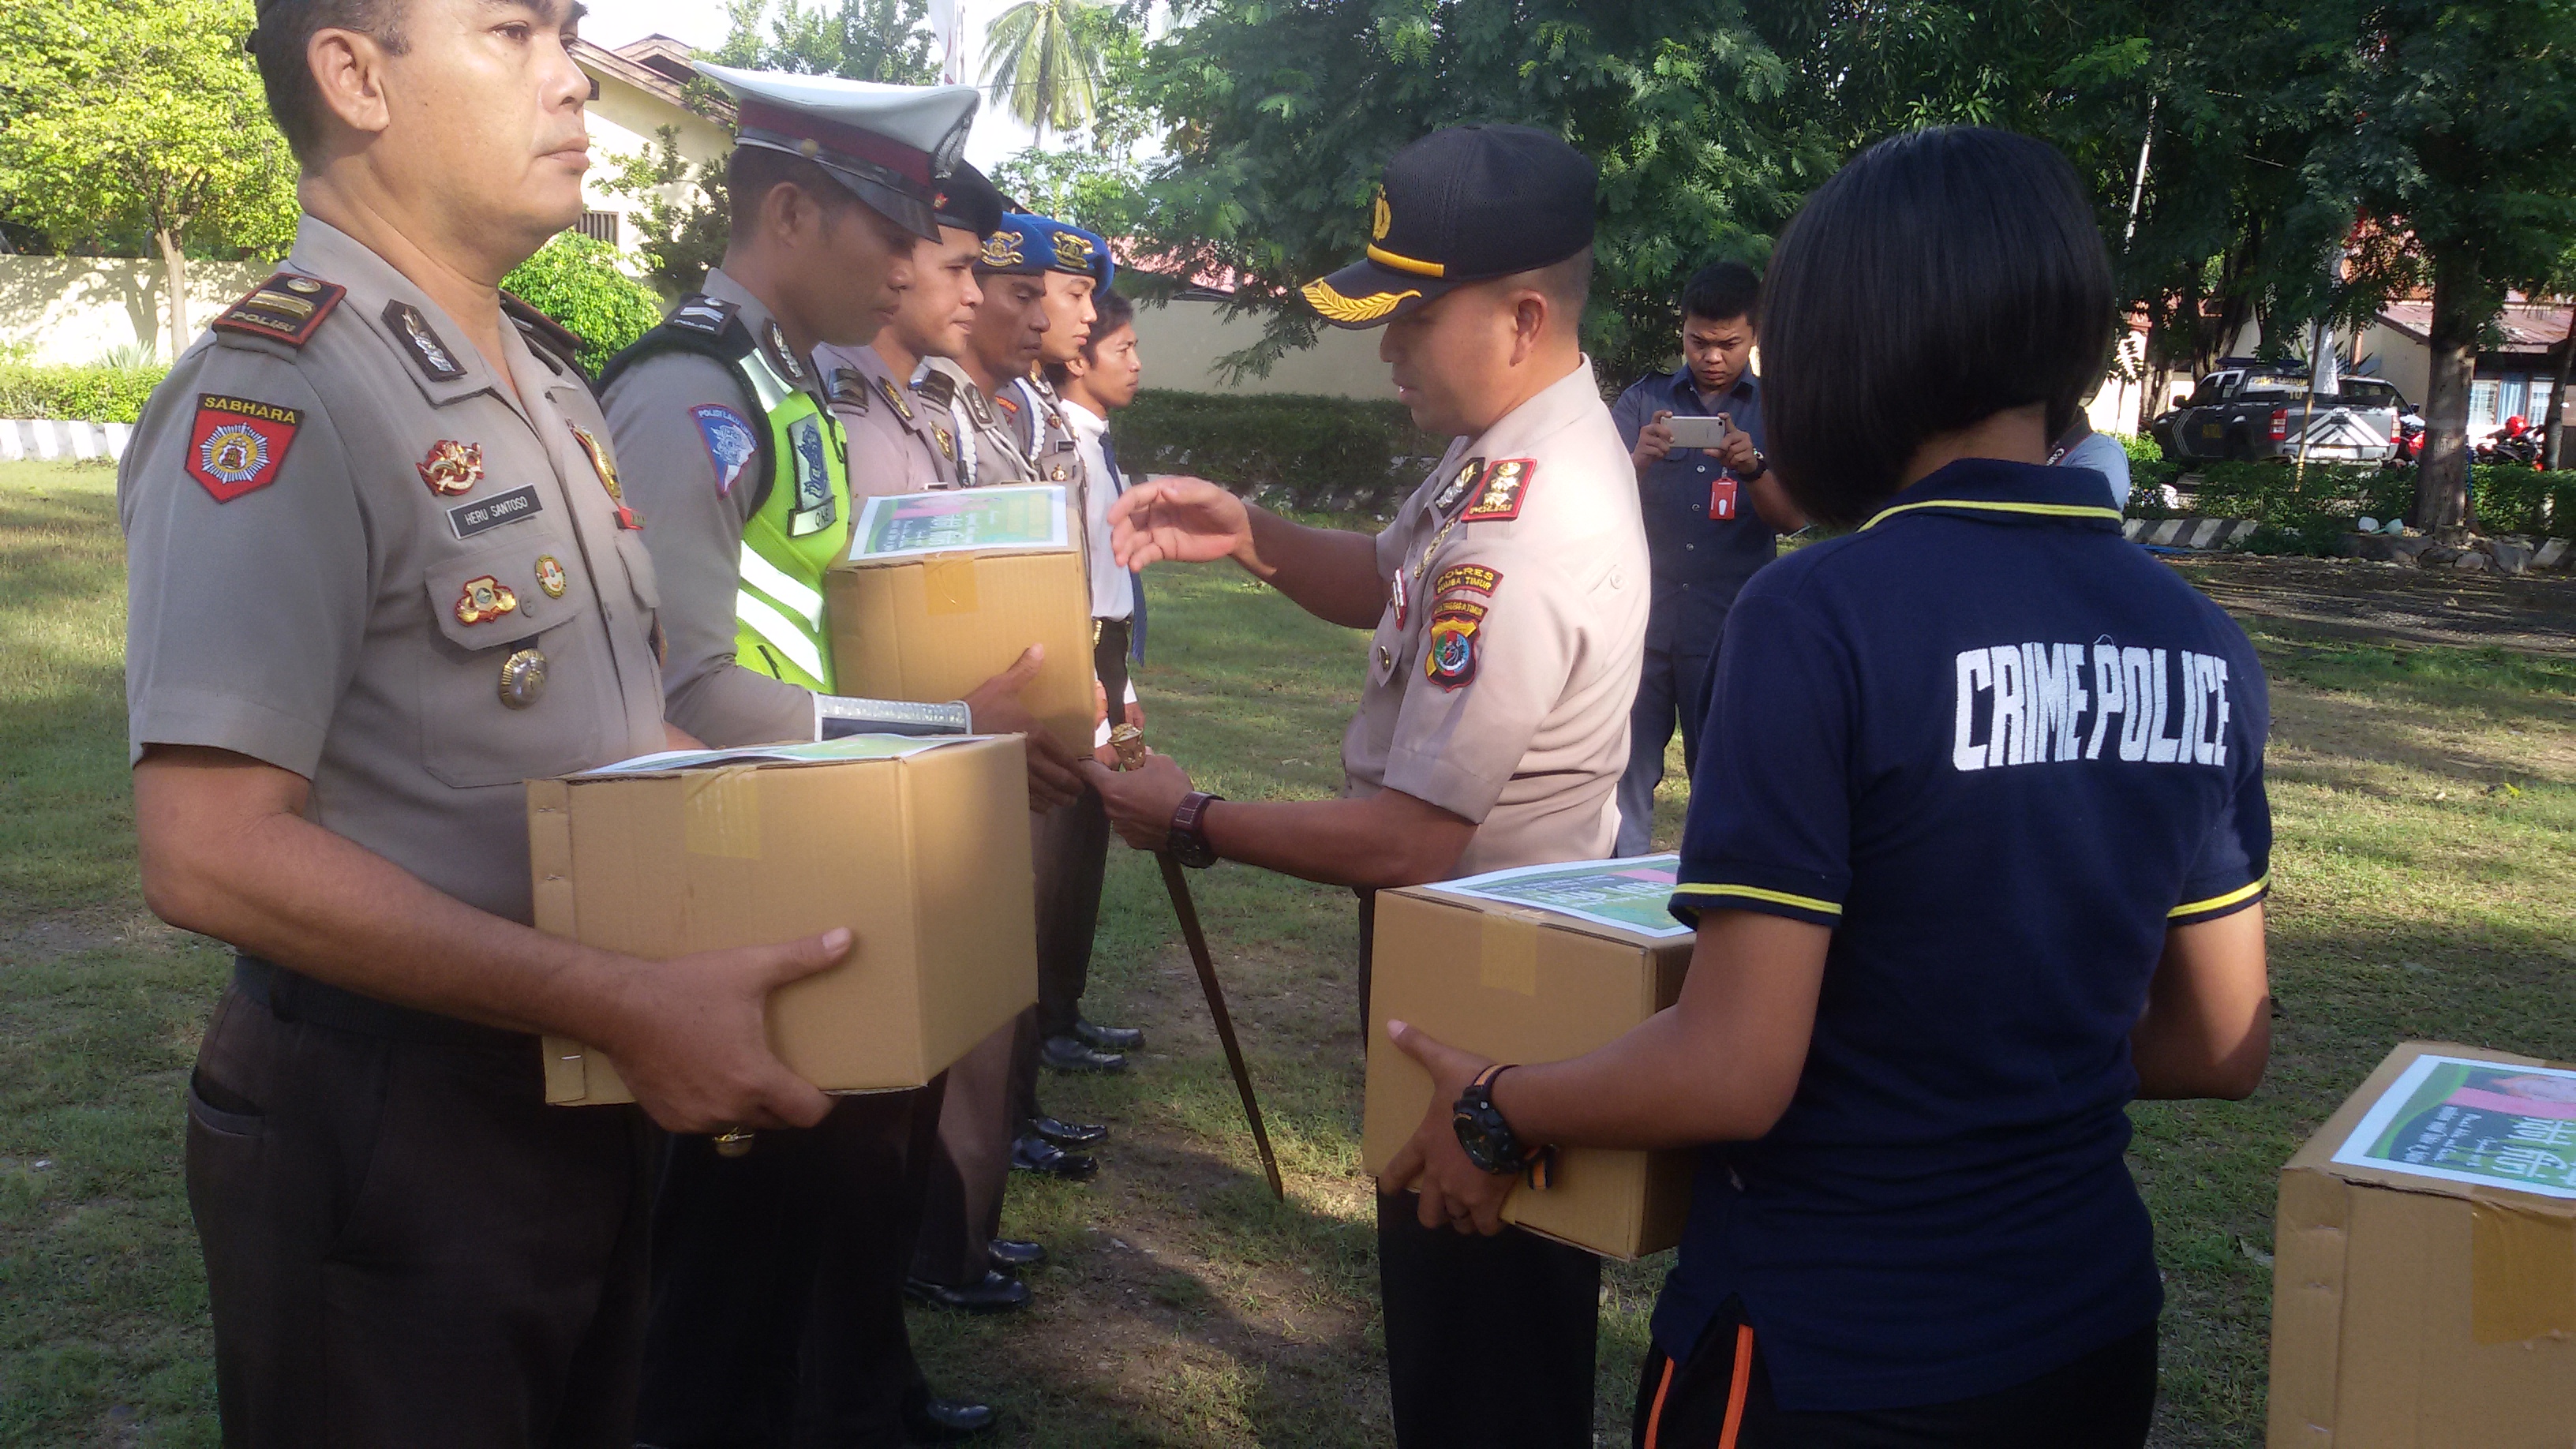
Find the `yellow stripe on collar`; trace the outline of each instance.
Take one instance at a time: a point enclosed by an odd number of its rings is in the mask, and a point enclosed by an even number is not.
[[[1955,508],[2060,517],[2103,519],[2118,523],[2124,518],[2120,511],[2105,506],[1949,499],[1933,499],[1884,509],[1861,526],[1864,531],[1897,514],[1920,509]]]
[[[1437,279],[1445,278],[1445,264],[1411,259],[1372,244],[1366,248],[1365,256],[1370,260],[1393,269]]]

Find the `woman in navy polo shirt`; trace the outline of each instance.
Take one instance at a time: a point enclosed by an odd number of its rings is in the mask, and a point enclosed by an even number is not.
[[[2098,473],[2045,464],[2106,357],[2115,304],[2095,216],[2070,165],[2041,142],[1985,129],[1934,129],[1882,141],[1817,191],[1781,239],[1770,271],[1765,374],[1771,462],[1806,513],[1851,531],[1757,573],[1727,621],[1706,736],[1726,743],[1699,761],[1673,909],[1699,933],[1681,1001],[1611,1045],[1574,1061],[1504,1068],[1391,1023],[1394,1040],[1433,1071],[1437,1103],[1384,1184],[1419,1187],[1424,1219],[1491,1234],[1521,1159],[1540,1144],[1705,1149],[1680,1258],[1659,1301],[1635,1419],[1640,1449],[1930,1445],[2062,1449],[2143,1444],[2153,1405],[2160,1290],[2148,1216],[2123,1162],[2132,1098],[2244,1097],[2258,1084],[2270,1044],[2262,917],[2270,831],[2261,771],[2268,698],[2254,651],[2223,612],[2121,535]]]

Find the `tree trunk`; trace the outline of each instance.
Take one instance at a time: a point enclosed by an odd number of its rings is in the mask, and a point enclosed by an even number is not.
[[[187,314],[186,267],[184,256],[173,230],[161,229],[153,233],[164,264],[167,295],[167,316],[171,340],[168,359],[175,362],[191,340]]]
[[[2544,454],[2544,467],[2553,471],[2561,468],[2567,390],[2571,379],[2571,360],[2576,360],[2576,304],[2571,304],[2569,312],[2569,335],[2559,344],[2551,403],[2546,423]]]
[[[2468,512],[2469,451],[2467,435],[2468,404],[2480,333],[2487,319],[2479,310],[2485,289],[2476,286],[2469,267],[2442,257],[2435,262],[2429,343],[2430,367],[2425,410],[2426,431],[2418,473],[2414,525],[2427,531],[2466,524]]]

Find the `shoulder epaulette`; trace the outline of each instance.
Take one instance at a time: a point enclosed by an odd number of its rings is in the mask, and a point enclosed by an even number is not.
[[[828,377],[828,397],[833,405],[848,407],[863,415],[869,411],[872,404],[872,395],[865,377],[857,369],[848,367],[835,367]]]
[[[934,368],[926,370],[912,386],[912,390],[942,409],[951,406],[956,396],[957,386],[955,379],[943,371]]]
[[[502,309],[540,354],[579,372],[579,355],[586,345],[585,339],[506,290],[499,292]]]
[[[738,309],[737,305],[702,293],[694,293],[682,298],[665,320],[666,325],[713,336],[722,334],[733,321]]]
[[[346,294],[346,288],[282,270],[234,303],[209,325],[216,329],[280,342],[300,348]]]

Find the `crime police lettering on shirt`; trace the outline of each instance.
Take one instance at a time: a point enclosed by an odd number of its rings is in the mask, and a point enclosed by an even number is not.
[[[1959,771],[2103,759],[2107,750],[2117,761],[2226,767],[2228,760],[2227,728],[2232,712],[2228,661],[2219,655],[2096,642],[2089,645],[2032,641],[1962,650],[1955,655],[1956,692],[1952,764]]]

